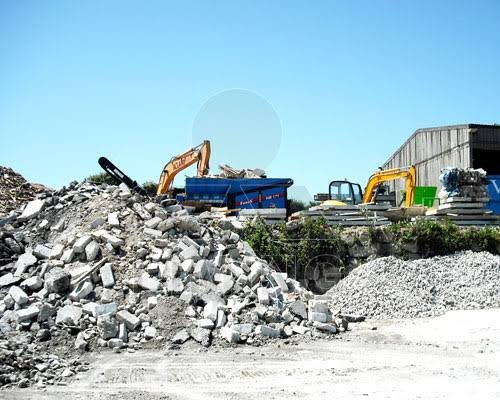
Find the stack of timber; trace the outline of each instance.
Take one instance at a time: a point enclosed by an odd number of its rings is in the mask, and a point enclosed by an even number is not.
[[[252,219],[258,217],[262,218],[266,224],[270,224],[270,225],[286,221],[287,213],[286,208],[265,208],[263,209],[240,209],[239,214],[239,220]]]
[[[314,219],[324,218],[329,225],[354,226],[378,226],[390,224],[390,221],[383,214],[391,206],[387,205],[364,204],[366,205],[320,205],[292,214],[291,220],[294,220],[307,218]]]
[[[496,225],[500,225],[500,221],[497,215],[493,215],[492,211],[484,207],[489,200],[487,197],[476,198],[470,197],[449,197],[444,199],[443,199],[437,209],[431,209],[426,212],[426,218],[430,219],[439,220],[446,219],[451,220],[458,225],[463,226],[473,226]]]

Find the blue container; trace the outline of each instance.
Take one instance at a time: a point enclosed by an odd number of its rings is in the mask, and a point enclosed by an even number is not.
[[[229,208],[286,208],[287,200],[287,188],[293,184],[293,180],[288,178],[244,178],[238,179],[216,178],[186,178],[185,193],[184,200],[199,201],[221,207],[226,206]]]
[[[488,189],[490,198],[490,202],[488,203],[487,207],[495,213],[495,214],[500,215],[500,175],[490,175],[487,177],[489,182],[488,185]]]

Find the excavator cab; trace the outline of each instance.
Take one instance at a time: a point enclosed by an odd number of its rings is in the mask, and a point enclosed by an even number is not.
[[[345,180],[335,180],[329,183],[329,187],[328,200],[340,202],[346,204],[354,205],[362,203],[363,193],[361,187],[358,183],[353,183],[349,181]]]

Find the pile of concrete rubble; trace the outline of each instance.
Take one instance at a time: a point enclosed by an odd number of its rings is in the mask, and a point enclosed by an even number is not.
[[[444,314],[447,310],[490,308],[500,307],[500,257],[486,252],[477,253],[468,251],[448,256],[441,256],[425,259],[405,261],[392,257],[380,258],[362,265],[354,270],[327,293],[336,306],[344,313],[355,313],[375,319],[434,316]]]
[[[10,168],[1,166],[0,167],[0,217],[3,215],[7,215],[10,211],[15,209],[30,200],[36,197],[37,193],[40,193],[44,188],[40,185],[31,184],[24,179],[25,178]]]
[[[0,233],[1,260],[0,265],[0,385],[54,384],[86,367],[76,360],[65,361],[81,352],[101,348],[136,350],[149,345],[164,347],[195,341],[204,346],[243,343],[257,345],[270,338],[327,337],[347,324],[333,315],[325,298],[315,296],[259,258],[237,232],[241,225],[231,220],[212,220],[206,215],[199,217],[191,215],[181,205],[172,205],[164,208],[133,193],[126,187],[74,183],[58,192],[45,192],[8,217]]]

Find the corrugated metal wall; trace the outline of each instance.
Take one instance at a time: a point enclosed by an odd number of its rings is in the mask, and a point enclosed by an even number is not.
[[[417,130],[393,155],[383,166],[384,169],[395,168],[412,165],[415,165],[417,170],[417,185],[422,186],[436,186],[440,189],[439,175],[442,169],[448,166],[470,167],[471,157],[469,138],[470,125],[457,125],[444,127],[421,129]],[[396,190],[399,197],[399,191],[404,189],[404,182],[400,180],[391,184],[391,188]]]

